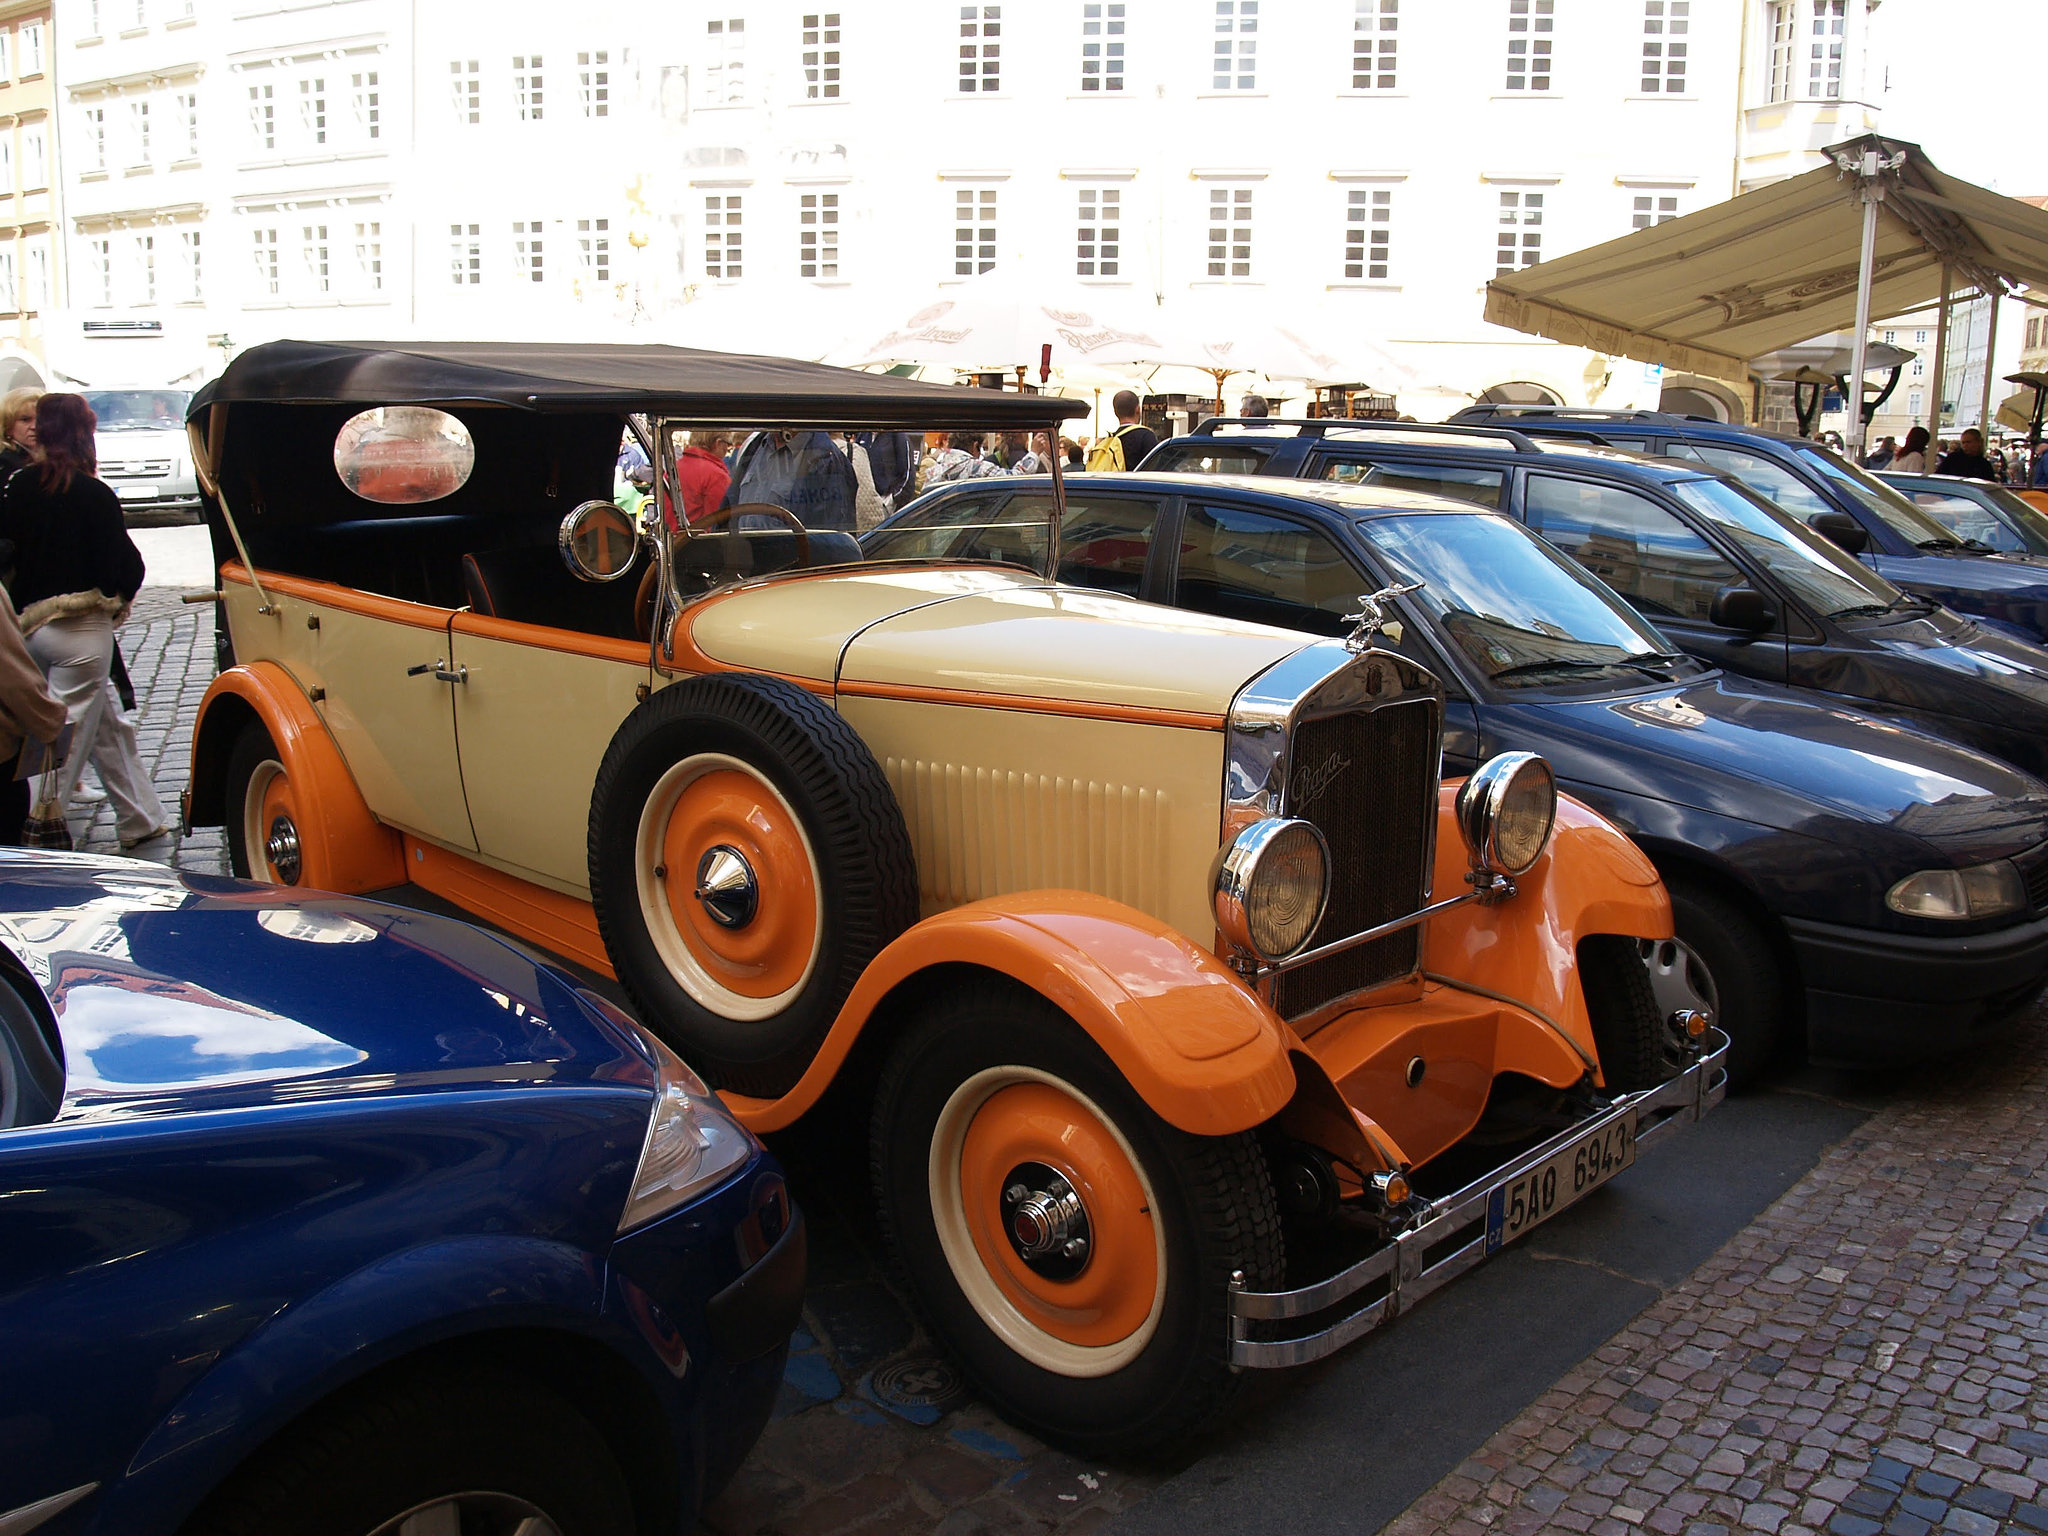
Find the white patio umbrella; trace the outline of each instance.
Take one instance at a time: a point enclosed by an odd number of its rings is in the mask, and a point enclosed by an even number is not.
[[[1214,380],[1218,411],[1222,411],[1225,380],[1235,376],[1309,385],[1369,383],[1389,394],[1420,384],[1416,371],[1350,327],[1310,310],[1272,320],[1244,309],[1233,310],[1211,304],[1174,327],[1158,362],[1202,370]]]
[[[1086,377],[1084,370],[1113,370],[1156,360],[1164,345],[1152,304],[1114,290],[1097,290],[1001,269],[957,284],[942,286],[924,300],[886,319],[884,326],[833,359],[856,367],[919,365],[977,372],[1023,368],[1034,381],[1048,345],[1051,365],[1073,380]]]

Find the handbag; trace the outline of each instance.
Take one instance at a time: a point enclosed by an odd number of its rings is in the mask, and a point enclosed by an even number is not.
[[[54,765],[39,777],[31,812],[23,825],[21,842],[23,847],[69,851],[74,847],[72,835],[63,814],[64,808],[60,799],[61,774]]]

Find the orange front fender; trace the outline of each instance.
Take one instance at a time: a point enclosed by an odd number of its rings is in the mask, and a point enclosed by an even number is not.
[[[276,662],[257,661],[221,672],[203,696],[194,733],[192,819],[195,825],[216,825],[225,801],[227,759],[246,721],[260,721],[276,747],[295,794],[302,858],[301,885],[345,893],[367,892],[400,884],[407,878],[399,835],[375,820],[331,735],[299,684]]]
[[[723,1098],[752,1130],[773,1131],[791,1124],[818,1101],[889,994],[932,967],[967,965],[1008,977],[1038,993],[1073,1019],[1103,1050],[1156,1114],[1193,1135],[1225,1135],[1260,1125],[1288,1103],[1296,1087],[1286,1027],[1221,961],[1168,926],[1130,907],[1093,894],[1062,890],[1011,894],[955,907],[918,923],[877,956],[854,989],[811,1066],[790,1093],[772,1101],[727,1094]]]
[[[1560,794],[1552,846],[1529,873],[1517,880],[1517,896],[1497,905],[1470,904],[1430,921],[1424,953],[1425,971],[1514,1000],[1559,1025],[1590,1061],[1596,1053],[1575,960],[1578,940],[1594,933],[1653,939],[1673,937],[1670,903],[1653,865],[1625,835],[1583,804]],[[1463,889],[1468,863],[1452,809],[1459,780],[1441,789],[1434,889],[1439,900]],[[1570,1081],[1582,1069],[1556,1043],[1530,1035],[1530,1061],[1498,1060],[1497,1070],[1517,1069],[1548,1082]]]

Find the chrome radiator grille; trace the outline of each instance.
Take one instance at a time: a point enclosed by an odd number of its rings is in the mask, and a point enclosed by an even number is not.
[[[1311,819],[1324,833],[1331,852],[1332,886],[1328,908],[1311,944],[1321,945],[1408,914],[1422,904],[1429,881],[1438,781],[1438,706],[1433,699],[1420,698],[1303,722],[1293,736],[1285,814]],[[1299,1018],[1340,997],[1407,975],[1417,967],[1423,929],[1416,925],[1286,973],[1274,980],[1273,1006],[1284,1018]]]

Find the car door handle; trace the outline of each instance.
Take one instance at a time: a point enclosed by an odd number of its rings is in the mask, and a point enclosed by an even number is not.
[[[444,660],[437,659],[433,662],[419,664],[407,669],[407,676],[431,675],[438,680],[452,684],[467,682],[467,665],[459,665],[452,670],[448,668]]]

